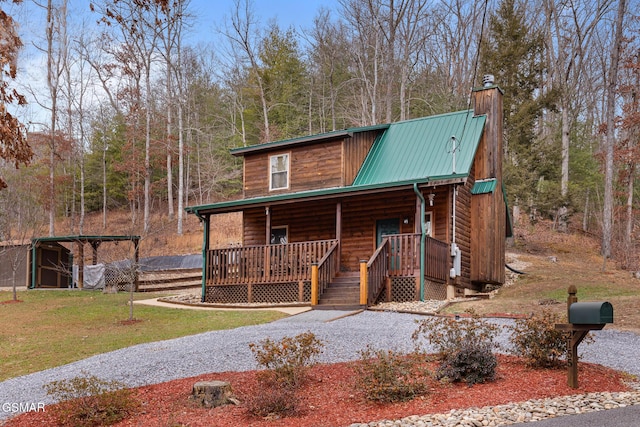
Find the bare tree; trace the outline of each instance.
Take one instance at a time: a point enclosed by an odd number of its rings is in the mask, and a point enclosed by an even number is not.
[[[579,99],[578,89],[585,70],[585,64],[588,60],[591,52],[589,48],[598,26],[611,5],[612,0],[564,2],[558,2],[554,0],[543,0],[543,7],[545,16],[548,62],[550,66],[551,87],[559,93],[561,113],[561,197],[566,200],[569,187],[569,161],[570,137],[574,119],[578,114],[579,105],[584,105]],[[567,224],[567,208],[566,204],[560,207],[558,214],[560,230],[566,230]]]
[[[640,95],[638,91],[640,87],[640,52],[637,39],[627,38],[632,41],[626,43],[623,55],[624,61],[621,76],[620,92],[624,100],[620,134],[623,140],[621,157],[624,163],[627,194],[626,201],[626,225],[624,233],[624,267],[637,269],[637,262],[633,236],[635,219],[634,210],[634,192],[638,169],[637,164],[640,160]]]
[[[618,83],[618,74],[619,62],[623,39],[623,27],[626,10],[626,0],[619,0],[617,15],[614,26],[615,33],[612,46],[606,97],[607,101],[606,110],[607,128],[605,150],[605,179],[604,196],[603,219],[603,238],[602,243],[603,271],[606,270],[606,264],[607,260],[611,255],[611,248],[614,198],[613,193],[614,157],[614,148],[616,139],[614,121],[616,114],[616,95]]]
[[[49,236],[55,236],[56,202],[55,168],[57,161],[56,155],[59,125],[58,121],[61,81],[67,54],[64,35],[66,30],[67,14],[67,0],[63,0],[58,4],[54,4],[53,0],[48,0],[45,6],[35,3],[46,10],[46,23],[45,32],[46,48],[40,49],[46,53],[46,80],[49,98],[46,102],[38,101],[41,106],[50,111],[50,119],[48,127],[49,138],[47,142],[49,153],[49,165],[48,200],[47,207],[49,215]]]
[[[263,125],[263,133],[262,141],[271,141],[271,137],[269,119],[269,109],[260,67],[258,53],[258,41],[259,37],[253,12],[251,0],[234,0],[234,7],[233,14],[230,19],[232,28],[224,33],[232,44],[231,51],[243,52],[244,58],[236,57],[235,60],[247,60],[252,76],[256,83],[261,105]]]
[[[185,99],[185,91],[181,58],[182,54],[182,37],[184,22],[188,17],[186,10],[189,4],[189,0],[173,0],[162,10],[163,22],[163,27],[160,32],[160,38],[164,48],[164,58],[166,69],[166,79],[167,117],[167,187],[168,213],[170,218],[174,217],[172,160],[174,151],[173,144],[174,138],[172,115],[172,111],[175,105],[178,124],[177,136],[178,142],[178,200],[177,229],[178,235],[182,234],[183,211],[184,205],[184,137],[183,114]]]
[[[152,72],[158,51],[158,42],[160,30],[157,25],[161,20],[162,11],[167,7],[162,1],[144,2],[133,0],[106,0],[100,8],[92,3],[92,10],[97,11],[102,15],[101,20],[109,26],[117,29],[120,44],[117,48],[109,51],[123,74],[133,78],[135,85],[133,91],[136,101],[141,104],[133,107],[137,114],[141,109],[144,116],[143,134],[144,142],[144,160],[143,175],[144,183],[143,198],[143,227],[145,233],[149,232],[150,224],[152,166],[151,161],[151,130],[153,110]]]

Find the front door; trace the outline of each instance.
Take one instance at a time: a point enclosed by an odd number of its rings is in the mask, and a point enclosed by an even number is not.
[[[377,220],[376,225],[376,248],[380,246],[385,235],[389,235],[400,234],[400,219],[394,218],[390,219]],[[398,252],[394,245],[395,239],[391,241],[391,246],[389,249],[389,268],[393,271],[399,265]]]
[[[377,220],[376,225],[376,249],[382,243],[383,237],[387,235],[398,234],[400,233],[400,220],[396,218],[391,219]]]

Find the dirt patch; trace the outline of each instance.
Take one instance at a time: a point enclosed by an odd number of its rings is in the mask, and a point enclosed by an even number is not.
[[[0,304],[5,305],[12,304],[21,303],[24,301],[20,300],[4,300],[6,301],[1,301]]]
[[[126,319],[128,320],[123,320],[118,322],[118,324],[125,326],[137,324],[142,322],[145,320],[139,319]]]

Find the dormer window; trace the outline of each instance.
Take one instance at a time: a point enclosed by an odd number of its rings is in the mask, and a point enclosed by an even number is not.
[[[289,153],[281,154],[270,156],[270,173],[269,190],[275,190],[285,189],[289,188]]]

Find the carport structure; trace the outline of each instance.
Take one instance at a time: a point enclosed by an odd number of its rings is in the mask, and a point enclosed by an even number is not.
[[[62,243],[71,243],[76,245],[77,251],[78,277],[77,284],[79,288],[83,288],[84,278],[84,253],[85,245],[89,244],[92,250],[92,264],[95,265],[98,261],[98,248],[105,242],[114,242],[129,241],[133,243],[134,249],[134,263],[137,264],[139,260],[139,248],[140,236],[132,235],[74,235],[70,236],[37,237],[32,239],[31,250],[30,265],[31,271],[29,288],[33,289],[40,287],[61,287],[59,278],[55,278],[55,282],[59,285],[47,286],[43,280],[47,271],[61,270],[57,267],[65,264],[65,260],[63,260],[61,255],[53,252],[47,248],[49,244],[58,245]],[[69,266],[73,262],[68,262]]]

